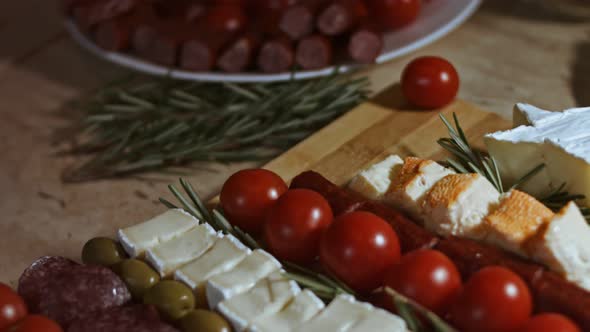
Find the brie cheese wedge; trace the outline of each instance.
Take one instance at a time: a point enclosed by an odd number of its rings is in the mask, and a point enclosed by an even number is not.
[[[361,194],[369,199],[376,200],[380,199],[386,192],[389,188],[391,183],[391,179],[403,164],[403,160],[398,155],[391,155],[382,161],[377,163],[362,171],[358,175],[353,178],[349,184],[349,189]]]
[[[256,317],[251,325],[248,329],[249,332],[289,332],[316,316],[325,306],[322,300],[317,297],[314,293],[306,289],[299,293],[288,303],[284,309],[273,314]]]
[[[516,190],[513,190],[503,195],[497,209],[484,218],[484,225],[486,228],[487,234],[485,242],[495,245],[518,254],[525,255],[523,246],[528,239],[535,235],[542,226],[550,221],[554,213],[540,202],[531,196],[523,192]]]
[[[146,259],[159,273],[161,277],[165,277],[172,273],[181,266],[199,257],[213,245],[217,238],[217,234],[213,228],[207,224],[200,224],[179,236],[152,248],[148,249],[146,255]]]
[[[582,194],[586,196],[585,204],[590,203],[590,129],[590,108],[579,108],[566,110],[562,112],[551,112],[540,110],[529,105],[517,104],[515,110],[515,116],[516,124],[524,124],[513,129],[489,134],[484,137],[488,150],[497,163],[504,182],[508,186],[512,185],[524,175],[538,165],[545,164],[545,168],[524,184],[523,190],[536,196],[542,196],[564,184],[566,191],[576,194]]]
[[[564,275],[566,279],[585,289],[590,291],[590,228],[579,209],[574,202],[570,202],[546,225],[529,241],[527,248],[530,256],[537,261],[546,265],[555,271]]]
[[[425,223],[426,228],[442,236],[448,236],[452,235],[477,239],[485,238],[485,230],[482,226],[482,219],[499,204],[500,194],[492,184],[484,177],[478,174],[451,174],[438,181],[427,194],[422,204]]]
[[[204,287],[207,280],[216,275],[231,270],[239,263],[252,251],[244,245],[232,235],[228,234],[226,235],[219,235],[219,237],[211,249],[198,258],[183,266],[175,272],[174,276],[176,280],[183,282],[196,291],[200,288]]]
[[[209,308],[216,309],[219,303],[238,294],[242,293],[250,289],[260,280],[271,274],[271,273],[280,269],[281,265],[272,255],[261,249],[254,250],[254,251],[232,269],[214,276],[208,280],[206,288],[206,294]]]
[[[147,250],[181,235],[186,232],[198,226],[199,222],[196,218],[185,212],[180,209],[171,209],[162,214],[140,224],[135,225],[118,231],[117,236],[125,251],[132,257],[142,256]]]
[[[259,319],[278,312],[284,307],[286,303],[299,293],[300,289],[296,282],[287,279],[281,272],[278,271],[259,281],[252,289],[223,301],[218,305],[217,310],[226,317],[233,327],[235,332],[245,331],[246,329],[254,319]]]
[[[451,170],[446,168],[431,160],[425,160],[413,157],[408,157],[399,171],[394,177],[390,187],[384,197],[385,203],[390,204],[397,208],[399,208],[407,213],[416,220],[422,221],[422,201],[427,192],[431,189],[434,184],[446,176],[455,173]]]
[[[376,332],[407,332],[408,330],[405,321],[401,318],[384,310],[376,308],[372,308],[374,309],[366,316],[353,325],[347,332],[369,332],[367,331]]]
[[[340,295],[335,298],[332,301],[325,309],[312,319],[294,329],[295,332],[338,332],[347,331],[359,321],[369,315],[373,309],[370,304],[358,302],[352,296],[346,295]]]

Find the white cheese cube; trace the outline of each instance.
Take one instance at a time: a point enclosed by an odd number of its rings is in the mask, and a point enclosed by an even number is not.
[[[553,212],[531,196],[523,192],[517,190],[513,190],[501,196],[500,206],[483,219],[483,225],[486,229],[486,242],[524,256],[524,246],[526,241],[537,233],[537,231],[553,217]]]
[[[373,310],[366,316],[360,320],[346,332],[407,332],[408,330],[405,321],[401,318],[393,314],[381,309],[373,308]]]
[[[423,201],[423,211],[426,228],[443,236],[452,235],[477,239],[485,238],[485,228],[481,226],[483,218],[499,204],[500,194],[486,178],[478,174],[453,174],[445,177],[434,185]]]
[[[350,189],[372,200],[378,200],[386,193],[390,186],[392,177],[396,174],[396,170],[403,165],[403,161],[398,155],[390,155],[390,156],[362,171],[352,179],[349,185]]]
[[[119,230],[117,235],[120,242],[128,254],[132,257],[142,256],[146,250],[179,236],[195,227],[199,224],[198,220],[189,214],[180,209],[172,209],[143,223]]]
[[[222,273],[214,276],[207,282],[206,293],[210,309],[216,309],[219,303],[238,294],[242,293],[250,289],[260,280],[271,274],[271,273],[280,269],[281,265],[272,255],[263,250],[255,250],[231,270]]]
[[[336,332],[347,331],[359,321],[369,315],[372,310],[372,306],[368,304],[356,301],[353,296],[343,295],[339,295],[321,312],[313,318],[305,323],[294,329],[295,332],[328,332],[326,331]]]
[[[146,259],[159,273],[163,277],[167,276],[172,273],[181,266],[199,257],[209,249],[213,245],[217,238],[217,234],[213,228],[207,224],[201,224],[177,237],[160,244],[147,250]]]
[[[194,290],[204,286],[207,280],[216,275],[231,270],[247,256],[252,251],[231,235],[220,235],[211,249],[198,258],[183,266],[175,272],[175,279],[185,283]]]
[[[405,159],[404,164],[396,175],[392,180],[392,183],[388,191],[385,195],[385,202],[403,210],[418,221],[422,221],[422,200],[434,184],[446,176],[454,173],[453,171],[442,166],[431,160],[425,160],[413,157],[409,157]]]
[[[255,318],[248,331],[253,332],[289,332],[316,316],[325,306],[322,300],[317,297],[314,293],[306,289],[296,295],[290,303],[282,310],[276,313]]]
[[[257,318],[261,318],[278,312],[284,307],[287,302],[300,292],[300,289],[296,282],[287,279],[282,272],[276,271],[267,277],[261,280],[251,289],[246,292],[230,298],[222,302],[218,306],[218,311],[224,315],[232,325],[235,332],[245,331],[252,321]]]
[[[532,238],[527,247],[530,256],[539,262],[548,266],[553,270],[561,273],[570,281],[585,289],[590,291],[590,228],[575,203],[570,202],[558,213],[554,217],[544,228],[540,230],[536,236]]]

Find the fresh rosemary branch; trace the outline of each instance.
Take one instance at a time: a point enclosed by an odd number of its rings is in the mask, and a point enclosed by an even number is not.
[[[173,185],[169,185],[169,189],[179,202],[181,208],[204,223],[211,225],[216,230],[234,236],[252,249],[258,249],[263,248],[254,238],[237,227],[230,224],[225,218],[221,212],[215,209],[209,211],[190,183],[181,178],[180,183],[184,192],[184,194]],[[280,262],[286,271],[285,277],[295,281],[303,287],[309,289],[325,301],[329,302],[339,294],[348,294],[356,296],[354,291],[337,279],[286,261]],[[385,294],[390,296],[399,314],[408,324],[413,332],[457,332],[434,313],[430,311],[391,289],[385,288]],[[179,208],[178,206],[163,198],[159,199],[167,208]],[[434,330],[425,328],[419,317],[426,319],[426,321]]]
[[[556,212],[560,210],[564,206],[571,201],[577,201],[585,199],[585,195],[581,195],[571,194],[569,192],[565,191],[566,183],[563,183],[562,185],[551,192],[545,196],[540,198],[539,200],[552,210]],[[581,212],[587,221],[590,223],[590,208],[578,204]]]
[[[139,84],[133,81],[115,84],[99,92],[84,105],[83,130],[71,152],[91,155],[91,159],[74,169],[64,173],[64,180],[72,182],[115,176],[138,172],[162,169],[173,166],[181,166],[194,161],[224,161],[267,160],[298,142],[366,99],[368,95],[368,81],[363,78],[355,80],[337,73],[318,80],[242,85],[227,83],[201,83],[165,80]]]

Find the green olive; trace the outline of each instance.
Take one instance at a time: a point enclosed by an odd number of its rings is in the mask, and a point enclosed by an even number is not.
[[[220,315],[211,311],[198,309],[193,311],[192,311],[182,318],[179,322],[180,329],[184,332],[231,332],[232,330],[229,323]]]
[[[98,237],[90,240],[84,245],[82,252],[82,261],[86,264],[91,264],[105,266],[111,266],[118,263],[126,257],[126,255],[123,249],[119,243],[109,238],[103,237]]]
[[[137,259],[127,259],[112,267],[113,271],[118,274],[128,287],[134,299],[142,299],[145,292],[160,281],[160,277],[158,273],[152,269],[149,265],[142,261]]]
[[[195,299],[191,289],[178,281],[170,280],[163,280],[148,290],[144,295],[143,299],[145,304],[150,304],[155,306],[164,318],[170,321],[175,321],[181,318],[195,308]]]

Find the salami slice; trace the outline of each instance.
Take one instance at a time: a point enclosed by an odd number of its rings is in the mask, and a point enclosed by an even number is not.
[[[43,290],[47,289],[49,281],[53,279],[58,274],[67,269],[77,266],[79,265],[75,262],[67,258],[56,256],[45,256],[38,259],[29,266],[23,273],[19,279],[18,286],[18,293],[25,301],[31,313],[37,313],[39,310],[38,305],[42,295]]]
[[[95,314],[100,311],[125,304],[131,300],[131,294],[122,280],[111,270],[103,266],[79,265],[62,270],[47,282],[47,287],[41,290],[41,297],[38,304],[39,312],[66,327],[73,321]]]
[[[83,319],[78,320],[72,323],[68,329],[67,332],[164,332],[179,332],[175,328],[161,321],[156,310],[153,306],[145,305],[135,305],[124,307],[115,307]]]

